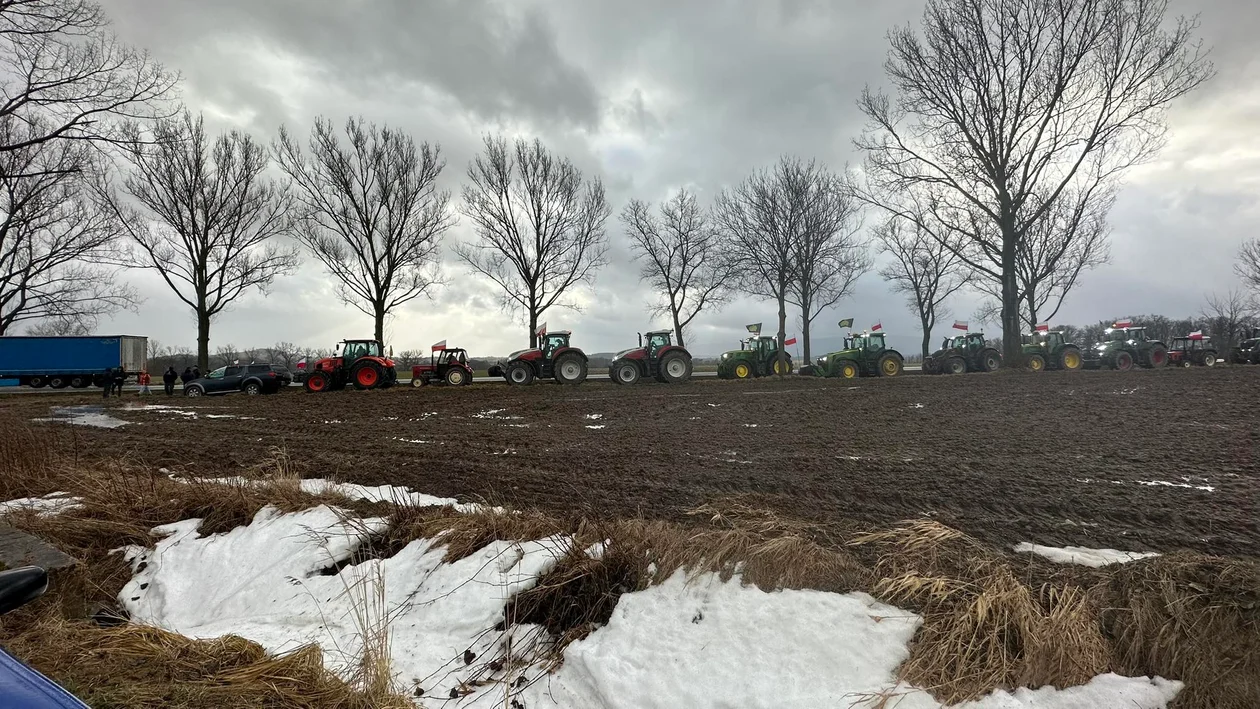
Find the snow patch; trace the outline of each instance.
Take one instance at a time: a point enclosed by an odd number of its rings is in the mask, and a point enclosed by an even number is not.
[[[595,430],[603,429],[606,428],[606,424],[598,424],[596,425],[586,425],[585,428]]]
[[[583,419],[592,420],[600,420],[604,415],[596,413],[594,414],[590,414],[584,415]]]
[[[1062,547],[1051,547],[1022,542],[1013,546],[1016,553],[1032,553],[1046,558],[1056,563],[1081,565],[1095,568],[1118,563],[1124,563],[1159,556],[1156,552],[1129,552],[1112,549],[1096,549],[1072,546]]]
[[[1166,481],[1157,480],[1147,481],[1140,481],[1139,479],[1138,484],[1148,486],[1158,486],[1200,490],[1214,493],[1215,489],[1212,485],[1198,485],[1187,483],[1177,483]]]
[[[72,509],[81,508],[82,498],[74,497],[64,492],[54,492],[42,497],[22,498],[0,502],[0,516],[18,511],[26,510],[33,511],[41,517],[50,517]]]
[[[443,498],[416,492],[406,487],[386,485],[368,486],[350,483],[340,483],[324,479],[304,479],[299,482],[302,491],[313,495],[330,493],[342,495],[351,499],[372,502],[384,502],[402,506],[422,507],[439,506],[451,506],[461,512],[472,512],[481,509],[480,505],[460,503],[454,498]]]
[[[331,420],[324,420],[323,423],[326,424],[340,424],[345,423],[345,420],[333,419]]]
[[[115,429],[132,423],[104,413],[104,406],[80,406],[51,407],[50,412],[52,417],[31,419],[34,422],[57,422],[108,429]]]
[[[504,415],[505,409],[489,409],[472,415],[472,418],[500,420],[519,420],[524,417],[511,415]]]

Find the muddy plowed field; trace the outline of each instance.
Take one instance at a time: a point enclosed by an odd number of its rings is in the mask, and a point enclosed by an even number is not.
[[[186,399],[160,396],[109,401],[103,412],[130,424],[110,429],[50,422],[36,424],[85,457],[125,456],[144,465],[198,475],[232,475],[282,448],[308,477],[330,477],[349,482],[404,485],[429,494],[537,508],[554,513],[657,517],[682,521],[696,505],[733,497],[838,530],[926,515],[1004,547],[1019,542],[1161,551],[1190,549],[1219,554],[1260,555],[1260,368],[1218,368],[1151,372],[1004,373],[953,377],[908,376],[893,380],[696,381],[679,387],[645,383],[628,389],[594,381],[573,389],[545,383],[521,389],[498,384],[309,395],[295,388],[275,396]],[[98,395],[0,396],[0,410],[28,419],[49,417],[51,407],[102,404]]]

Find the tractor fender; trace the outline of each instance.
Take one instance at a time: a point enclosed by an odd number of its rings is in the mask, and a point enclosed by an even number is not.
[[[677,345],[670,345],[663,348],[657,353],[657,358],[659,359],[672,352],[680,352],[689,359],[691,359],[691,355],[688,350],[681,346]]]
[[[892,349],[885,349],[883,354],[893,354],[904,363],[905,359],[903,355],[899,351]]]
[[[584,361],[589,363],[589,359],[581,349],[574,347],[563,347],[554,352],[551,359],[554,361],[564,355],[571,353],[577,353]]]

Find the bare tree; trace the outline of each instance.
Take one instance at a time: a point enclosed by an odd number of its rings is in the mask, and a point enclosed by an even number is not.
[[[861,228],[860,205],[842,179],[814,160],[806,163],[794,159],[788,161],[783,174],[792,176],[784,185],[796,193],[789,195],[789,204],[799,211],[799,228],[792,233],[795,255],[795,273],[786,300],[800,308],[801,339],[804,364],[811,363],[810,331],[812,322],[822,311],[835,305],[850,294],[857,279],[872,267],[866,244],[858,235]]]
[[[90,328],[80,319],[55,318],[39,320],[37,323],[26,328],[25,334],[31,336],[51,337],[60,336],[81,336],[90,334]]]
[[[87,144],[70,141],[53,141],[0,152],[0,335],[9,333],[15,325],[29,321],[44,321],[43,328],[60,330],[64,334],[90,331],[100,317],[137,304],[135,289],[118,281],[124,229],[115,216],[96,199],[93,184],[102,168],[98,155]],[[0,119],[0,142],[4,142],[11,126]]]
[[[591,284],[596,271],[607,263],[605,223],[611,213],[600,178],[586,179],[574,164],[549,152],[540,140],[517,139],[511,147],[503,137],[485,136],[483,152],[470,163],[462,193],[462,211],[473,223],[477,241],[456,245],[455,252],[472,270],[485,276],[502,289],[502,305],[508,311],[521,313],[529,326],[529,345],[536,348],[539,319],[553,305],[578,310],[579,306],[566,296],[582,284]]]
[[[636,259],[641,263],[640,278],[653,288],[658,298],[652,314],[670,317],[680,346],[685,346],[684,331],[702,310],[718,308],[729,301],[734,267],[723,251],[721,236],[709,216],[699,205],[695,195],[680,189],[676,194],[659,206],[659,217],[653,214],[650,206],[642,200],[631,200],[621,213]]]
[[[1240,277],[1255,293],[1260,294],[1260,237],[1244,243],[1239,252],[1239,261],[1234,268]]]
[[[1231,289],[1223,294],[1210,294],[1206,296],[1205,303],[1200,315],[1206,321],[1217,346],[1221,352],[1228,352],[1241,337],[1244,332],[1252,327],[1260,316],[1260,302],[1252,295],[1237,289]]]
[[[227,344],[217,347],[215,353],[215,361],[218,366],[228,366],[232,365],[240,359],[240,354],[235,346],[231,344]]]
[[[738,185],[719,194],[714,207],[715,221],[724,232],[733,255],[739,265],[739,281],[741,289],[750,294],[774,300],[778,307],[776,336],[779,363],[786,363],[784,344],[787,314],[787,304],[798,274],[798,236],[804,224],[803,206],[800,197],[806,193],[801,162],[784,157],[773,168],[759,170]]]
[[[302,358],[304,350],[299,346],[289,342],[277,342],[265,350],[266,356],[270,363],[277,364],[283,364],[283,366],[291,371],[295,370],[297,362]]]
[[[0,126],[27,128],[20,133],[10,129],[0,145],[0,152],[22,150],[54,140],[113,142],[127,139],[116,119],[145,119],[168,115],[163,99],[172,94],[178,79],[140,51],[120,43],[109,28],[109,22],[99,6],[87,0],[0,0],[0,111]]]
[[[297,252],[277,245],[273,238],[290,230],[290,200],[285,188],[263,177],[269,163],[266,149],[243,132],[233,131],[210,143],[201,116],[195,119],[187,111],[180,118],[160,120],[153,125],[151,140],[143,140],[138,126],[133,125],[127,154],[134,170],[124,181],[124,191],[141,206],[135,211],[110,189],[106,195],[139,249],[141,268],[155,269],[180,300],[194,310],[198,329],[198,365],[204,370],[209,364],[210,326],[215,317],[250,289],[266,291],[276,276],[291,272],[297,265]]]
[[[1057,315],[1068,293],[1077,285],[1082,274],[1106,262],[1109,257],[1107,216],[1115,200],[1115,190],[1108,188],[1093,194],[1081,195],[1065,192],[1061,199],[1045,212],[1040,220],[1030,226],[1017,251],[1015,263],[1020,319],[1030,330],[1043,322],[1049,322]],[[978,288],[993,299],[981,305],[981,321],[1000,320],[1002,284],[999,279],[985,278],[978,281]]]
[[[442,235],[453,223],[449,193],[437,190],[437,181],[445,165],[439,146],[416,142],[406,133],[357,118],[348,119],[343,129],[347,145],[343,145],[329,119],[317,118],[308,142],[309,156],[305,155],[296,140],[283,126],[274,149],[280,166],[296,185],[299,220],[296,237],[317,257],[336,280],[340,300],[374,318],[374,338],[385,343],[385,320],[399,307],[429,293],[432,286],[440,283],[439,261]]]
[[[1069,194],[1097,194],[1112,185],[1124,170],[1153,156],[1162,144],[1168,104],[1205,82],[1214,71],[1194,37],[1198,22],[1181,18],[1164,31],[1167,0],[929,0],[922,22],[923,40],[910,27],[892,29],[886,72],[897,94],[896,100],[868,88],[859,103],[871,123],[856,144],[866,153],[867,198],[904,218],[943,224],[944,232],[928,232],[948,245],[952,234],[964,234],[968,243],[955,251],[969,266],[1001,283],[1003,350],[1008,363],[1020,361],[1018,256],[1032,229]]]
[[[943,245],[915,223],[896,217],[891,217],[875,228],[875,237],[882,253],[889,255],[892,260],[878,272],[894,291],[906,295],[910,310],[919,316],[922,330],[921,354],[925,359],[930,352],[932,331],[940,319],[948,316],[950,310],[943,304],[969,282],[969,273],[956,253]]]

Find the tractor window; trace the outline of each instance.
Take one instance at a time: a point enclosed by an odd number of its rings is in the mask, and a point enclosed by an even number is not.
[[[361,357],[361,345],[354,343],[347,343],[344,348],[343,353],[343,358],[347,360],[356,360]]]
[[[874,351],[879,350],[884,348],[884,339],[883,335],[871,335],[867,337],[866,345],[866,349]]]
[[[1051,347],[1057,347],[1063,343],[1063,334],[1055,332],[1057,333],[1049,333],[1046,337],[1046,343]]]
[[[667,334],[654,334],[649,336],[647,344],[647,353],[649,357],[654,357],[660,349],[664,348],[670,344],[670,336]]]
[[[544,354],[549,355],[559,349],[567,345],[567,337],[563,335],[548,335],[543,348]]]
[[[361,346],[362,352],[362,356],[382,356],[382,350],[380,342],[372,342],[370,343],[366,343]]]

